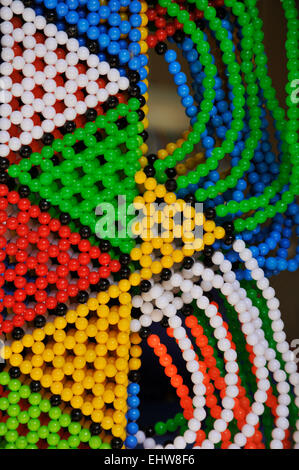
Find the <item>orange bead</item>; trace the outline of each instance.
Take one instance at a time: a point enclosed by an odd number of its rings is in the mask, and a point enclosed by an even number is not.
[[[148,345],[153,348],[157,347],[160,344],[160,340],[159,336],[155,335],[150,335],[147,340]]]

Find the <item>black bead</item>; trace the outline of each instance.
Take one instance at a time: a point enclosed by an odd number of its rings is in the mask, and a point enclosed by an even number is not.
[[[71,218],[69,214],[65,213],[61,213],[59,216],[59,220],[62,225],[66,225],[70,223],[71,222]]]
[[[92,422],[89,429],[90,432],[92,436],[98,435],[102,432],[102,428],[100,424],[95,422]]]
[[[116,55],[112,55],[108,57],[108,62],[111,68],[118,68],[119,66],[119,60],[117,56]]]
[[[42,212],[45,212],[49,210],[51,206],[51,203],[45,199],[42,199],[39,203],[39,207]]]
[[[189,304],[185,305],[184,305],[181,310],[182,314],[187,317],[188,316],[189,316],[193,313],[193,309],[191,305]]]
[[[86,239],[90,237],[91,235],[91,229],[87,226],[82,226],[79,231],[79,233],[81,237],[81,238]]]
[[[128,74],[128,78],[130,82],[131,85],[138,83],[140,80],[140,75],[137,71],[131,70],[130,70]]]
[[[75,38],[78,37],[78,31],[76,25],[70,25],[66,27],[66,31],[67,35],[71,38]],[[92,53],[92,52],[88,46],[87,46],[89,49],[91,53]]]
[[[76,127],[75,123],[71,121],[67,121],[64,125],[65,126],[63,126],[67,134],[68,133],[73,133],[75,131]]]
[[[122,267],[119,271],[120,280],[121,279],[128,279],[131,273],[131,271],[129,267],[126,266]]]
[[[28,186],[24,185],[23,185],[19,187],[18,192],[21,198],[27,198],[30,194],[30,188]]]
[[[126,265],[130,263],[131,259],[129,254],[122,253],[119,258],[119,261],[121,265]]]
[[[227,12],[226,12],[225,8],[221,7],[217,7],[219,8],[216,8],[216,14],[219,19],[223,20],[226,16]]]
[[[234,223],[232,222],[225,222],[223,225],[223,227],[227,235],[230,234],[234,233]]]
[[[149,292],[149,291],[151,288],[152,287],[150,281],[146,280],[142,280],[140,284],[140,288],[141,292]]]
[[[112,109],[116,107],[119,103],[119,101],[117,97],[115,96],[109,96],[106,102],[105,103],[108,109]]]
[[[0,172],[0,183],[2,184],[6,184],[8,181],[9,176],[8,175],[6,171],[2,170]]]
[[[145,107],[146,101],[145,99],[144,96],[141,95],[138,97],[138,101],[140,102],[140,107],[142,108],[144,105]]]
[[[96,138],[98,143],[99,142],[103,140],[103,137],[100,130],[97,130],[94,135]]]
[[[147,156],[148,164],[153,165],[153,164],[157,159],[157,155],[153,154],[150,154]]]
[[[146,437],[153,437],[155,433],[155,430],[153,426],[149,426],[145,428],[145,433]]]
[[[144,130],[139,134],[143,141],[144,142],[146,142],[149,136],[148,132],[145,130]]]
[[[142,121],[144,119],[145,115],[144,111],[141,109],[139,109],[136,111],[139,117],[139,120]]]
[[[23,329],[19,327],[15,327],[12,332],[12,335],[13,339],[18,340],[22,339],[24,335],[25,334]]]
[[[7,183],[6,183],[9,190],[10,191],[12,191],[16,189],[16,183],[14,179],[10,177],[7,179]]]
[[[51,396],[50,399],[51,406],[59,406],[61,403],[61,399],[60,395],[56,394],[55,394]]]
[[[85,117],[87,121],[92,122],[90,121],[95,121],[95,120],[97,117],[97,113],[95,109],[93,109],[89,108],[85,113]]]
[[[179,30],[178,30],[174,33],[173,38],[177,43],[182,43],[185,37],[185,33],[183,31]]]
[[[205,215],[206,219],[210,220],[214,220],[216,217],[216,212],[214,208],[210,207],[211,208],[207,208],[204,213],[205,213]]]
[[[233,243],[235,239],[234,235],[230,234],[226,236],[224,240],[224,243],[229,246],[231,246]]]
[[[139,331],[139,334],[142,339],[147,339],[150,334],[150,329],[145,327],[141,327]]]
[[[177,173],[175,168],[168,168],[165,172],[167,176],[167,177],[171,179],[175,177]]]
[[[55,11],[51,10],[46,10],[44,15],[47,22],[50,23],[56,23],[57,21],[57,15]]]
[[[19,367],[11,367],[9,370],[9,374],[11,378],[16,378],[20,377],[21,373],[21,372]]]
[[[194,262],[193,258],[189,257],[185,257],[183,261],[183,268],[188,270],[191,269],[194,263]]]
[[[213,263],[210,257],[204,257],[204,265],[207,267],[212,267],[213,265]]]
[[[66,314],[67,310],[67,306],[63,303],[58,303],[55,309],[55,314],[58,316],[62,316]]]
[[[203,252],[203,253],[206,257],[210,257],[212,256],[214,252],[214,248],[211,246],[205,245]]]
[[[108,252],[111,248],[111,244],[109,240],[101,240],[99,246],[100,244],[100,248],[101,252]]]
[[[113,437],[111,441],[111,447],[113,450],[120,449],[121,449],[123,445],[123,441],[119,438],[117,437]]]
[[[87,41],[86,45],[91,54],[97,54],[99,51],[99,45],[97,41],[93,40],[87,40]]]
[[[34,1],[32,0],[23,0],[23,3],[26,8],[32,8],[33,4],[34,6]]]
[[[160,323],[163,328],[168,328],[169,326],[168,318],[165,316],[164,316],[161,321]]]
[[[140,372],[136,370],[131,370],[128,375],[128,379],[132,382],[138,383],[140,380]]]
[[[185,197],[184,199],[187,204],[191,204],[191,205],[195,204],[196,200],[194,194],[190,194],[186,196]]]
[[[155,168],[151,165],[146,165],[148,166],[144,167],[144,172],[147,177],[153,177],[155,174]]]
[[[71,420],[75,422],[77,422],[81,421],[82,417],[83,417],[82,413],[80,409],[72,409],[71,414]]]
[[[0,169],[3,170],[7,170],[8,166],[9,168],[9,163],[8,159],[4,157],[0,157]]]
[[[54,166],[55,166],[59,165],[60,161],[58,155],[53,155],[51,158],[51,160]]]
[[[177,184],[175,180],[174,179],[170,179],[166,181],[165,186],[167,191],[172,192],[176,190],[177,186]]]
[[[119,130],[122,130],[126,128],[128,123],[127,122],[126,118],[124,117],[122,117],[116,121],[116,124]]]
[[[135,85],[131,85],[128,89],[128,92],[130,96],[135,97],[139,95],[140,95],[140,91],[139,86]]]
[[[77,295],[77,301],[82,304],[86,303],[88,299],[88,293],[85,291],[79,291]]]
[[[36,393],[40,391],[41,389],[41,385],[39,381],[32,380],[34,381],[31,381],[30,385],[30,389],[32,393]]]
[[[164,281],[168,281],[171,277],[171,270],[167,268],[163,268],[161,274],[161,279]]]
[[[198,28],[203,31],[205,29],[206,25],[206,24],[205,20],[201,19],[197,19],[195,22],[197,27]]]
[[[21,157],[23,158],[27,158],[31,155],[32,151],[31,147],[28,145],[25,145],[21,146],[21,147],[19,151]]]
[[[46,322],[46,318],[42,315],[37,315],[34,319],[34,326],[37,328],[41,328],[45,326]]]
[[[109,288],[110,284],[109,280],[107,279],[101,278],[97,285],[97,286],[98,291],[105,291]]]
[[[158,42],[155,47],[155,50],[158,55],[162,55],[165,54],[168,48],[166,43],[164,42]]]
[[[53,135],[49,133],[45,133],[42,138],[42,140],[43,144],[49,146],[47,145],[51,145],[54,139],[54,136]]]
[[[133,307],[132,306],[131,313],[131,317],[135,319],[139,319],[142,314],[141,310],[139,308]]]
[[[39,175],[39,171],[37,167],[35,166],[34,166],[29,170],[29,174],[30,174],[32,179],[34,179],[38,177]]]

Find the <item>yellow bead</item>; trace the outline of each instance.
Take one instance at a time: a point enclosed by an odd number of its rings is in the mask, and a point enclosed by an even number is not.
[[[114,393],[110,390],[106,390],[103,395],[103,399],[105,403],[111,403],[113,402],[115,397]]]
[[[22,355],[20,354],[12,354],[10,358],[10,364],[15,367],[20,367],[18,366],[22,363],[23,359]]]
[[[203,237],[203,241],[205,245],[212,245],[215,241],[215,237],[213,233],[205,233]]]
[[[92,404],[87,402],[85,402],[82,407],[82,411],[83,415],[88,416],[90,416],[93,410],[94,409]]]
[[[107,295],[109,294],[105,292],[100,292],[97,296],[97,302],[98,300],[99,304],[103,304],[103,305],[108,303],[110,299],[109,295],[111,294]],[[110,290],[111,288],[113,286],[110,286]]]
[[[35,367],[42,367],[43,363],[44,363],[43,359],[41,355],[34,355],[32,358],[31,363],[32,361],[32,366]]]
[[[56,330],[53,336],[54,341],[56,341],[58,343],[63,342],[66,336],[66,334],[64,330]]]
[[[130,282],[132,286],[137,286],[139,285],[141,280],[140,275],[139,273],[135,272],[136,273],[132,273],[129,278],[129,282]]]
[[[152,273],[154,274],[158,274],[162,271],[163,267],[160,261],[154,261],[151,266]]]
[[[204,224],[203,227],[206,232],[213,232],[215,228],[215,222],[211,220],[207,220]]]
[[[138,184],[142,184],[146,181],[146,177],[145,173],[141,170],[135,173],[135,182]]]
[[[131,358],[129,362],[129,366],[130,370],[137,370],[141,367],[141,363],[140,359],[136,358]]]
[[[222,226],[221,228],[220,226],[218,227],[216,227],[214,231],[214,235],[216,239],[222,239],[225,235],[225,231]]]
[[[35,341],[43,341],[43,340],[45,337],[45,332],[41,329],[40,328],[33,330],[33,331],[32,335]]]
[[[131,301],[131,295],[128,293],[121,293],[119,296],[119,300],[120,304],[129,304]]]
[[[72,389],[66,388],[65,387],[62,391],[61,396],[62,400],[67,402],[71,400],[73,396],[73,394],[71,390]]]
[[[71,400],[71,406],[74,408],[81,409],[83,402],[83,398],[80,396],[73,396]]]
[[[136,345],[135,345],[130,348],[130,355],[133,357],[140,357],[142,353],[142,348],[140,346]]]
[[[156,180],[155,179],[155,178],[150,177],[146,179],[145,184],[144,182],[145,188],[146,190],[150,190],[152,191],[156,188],[157,184]]]
[[[65,318],[61,317],[56,317],[54,321],[54,326],[55,324],[56,329],[61,329],[61,330],[65,328],[67,324],[67,322]]]
[[[16,341],[18,340],[14,341],[13,342],[11,345],[11,349],[13,353],[21,353],[23,350],[23,345],[21,341]]]
[[[61,343],[55,343],[53,347],[53,351],[55,355],[63,355],[65,351],[65,348],[63,344]]]
[[[111,417],[105,416],[102,421],[101,424],[102,428],[106,430],[111,429],[113,425],[113,419]]]
[[[77,318],[77,312],[73,310],[69,310],[67,313],[65,318],[66,318],[67,323],[73,324],[73,322],[74,324]]]
[[[40,380],[42,387],[47,388],[49,388],[51,386],[52,382],[52,378],[49,374],[45,374]]]
[[[30,374],[30,375],[33,380],[40,381],[43,374],[43,373],[42,369],[38,368],[33,368]]]
[[[93,410],[92,414],[91,412],[91,417],[92,421],[97,423],[101,423],[101,422],[103,418],[103,412],[99,409],[95,409],[97,410]]]
[[[32,336],[28,334],[26,334],[22,339],[22,344],[27,348],[31,348],[34,342],[34,340]],[[45,327],[46,329],[46,324]]]
[[[25,374],[25,375],[29,374],[32,369],[32,365],[30,361],[24,360],[26,361],[23,361],[20,365],[20,369],[21,373]]]
[[[87,307],[92,311],[96,311],[98,306],[98,303],[96,299],[94,298],[89,298],[87,302]]]
[[[126,292],[129,291],[129,290],[131,286],[130,287],[130,282],[128,280],[124,279],[123,279],[121,280],[120,280],[118,284],[119,288],[122,292]]]

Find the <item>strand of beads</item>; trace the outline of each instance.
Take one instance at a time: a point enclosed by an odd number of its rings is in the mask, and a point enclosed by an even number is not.
[[[270,319],[275,314],[277,319],[272,325],[274,332],[273,338],[277,345],[277,350],[284,355],[284,372],[280,368],[280,364],[275,358],[275,350],[270,348],[261,328],[262,322],[258,317],[259,313],[258,309],[252,306],[251,300],[246,295],[246,291],[241,288],[232,271],[230,262],[224,260],[223,255],[218,252],[214,254],[213,261],[223,273],[223,278],[219,275],[215,275],[213,270],[204,267],[199,263],[195,263],[192,269],[192,274],[197,276],[201,275],[204,281],[211,283],[216,288],[220,288],[230,304],[234,305],[235,310],[238,314],[248,345],[253,347],[254,356],[255,372],[257,380],[257,390],[254,395],[255,400],[251,407],[252,411],[247,415],[245,424],[241,427],[241,432],[236,434],[234,441],[229,447],[246,445],[247,439],[252,436],[253,422],[257,423],[264,410],[264,404],[267,400],[267,392],[271,385],[265,374],[265,363],[269,361],[269,368],[273,374],[277,385],[279,405],[276,410],[278,417],[275,423],[276,427],[272,432],[271,448],[282,447],[282,441],[285,437],[285,431],[288,427],[288,417],[287,404],[291,401],[284,395],[291,389],[286,380],[287,376],[291,385],[296,386],[298,381],[298,376],[295,365],[290,354],[289,347],[282,332],[283,324],[279,318],[278,302],[274,297],[274,290],[268,287],[269,283],[263,276],[262,270],[257,267],[257,262],[252,257],[250,250],[246,249],[244,243],[239,240],[234,243],[234,249],[239,253],[247,268],[251,270],[253,279],[258,279],[258,285],[262,290],[262,294],[267,300]],[[215,336],[218,340],[218,348],[225,347],[225,354],[233,354],[236,360],[236,354],[229,346],[230,340],[222,334],[226,335],[221,318],[215,317],[215,323],[211,321],[217,311],[204,295],[201,287],[192,283],[190,279],[184,279],[181,274],[175,273],[169,281],[164,281],[162,285],[153,285],[150,291],[145,295],[143,302],[150,302],[153,297],[157,309],[161,309],[163,314],[169,316],[169,325],[174,327],[174,337],[180,341],[186,334],[185,329],[181,326],[182,320],[174,313],[178,310],[172,295],[168,297],[163,293],[163,289],[170,290],[174,288],[179,289],[183,292],[180,303],[190,303],[194,297],[199,308],[204,310],[210,321],[212,328],[216,325]],[[213,445],[220,441],[219,433],[210,432],[207,440],[203,441],[202,446]],[[226,393],[239,393],[234,391],[234,381],[231,375],[229,380],[226,379]],[[137,330],[145,321],[145,314],[143,314],[138,328],[137,320],[132,320],[132,329]],[[132,299],[133,305],[139,304],[141,309],[140,297]],[[175,445],[186,445],[180,438]],[[228,401],[222,396],[223,408]],[[156,313],[152,319],[157,317]]]
[[[0,434],[3,441],[1,447],[8,449],[38,449],[37,444],[39,440],[39,448],[56,448],[60,449],[75,448],[107,449],[112,448],[106,440],[103,432],[99,432],[94,426],[87,427],[88,421],[80,419],[67,407],[63,408],[57,406],[59,403],[54,404],[54,400],[48,397],[48,393],[42,393],[35,390],[34,386],[22,383],[16,378],[11,378],[7,372],[0,372],[0,378],[1,390],[0,407],[1,411],[7,413],[4,420],[0,423]]]

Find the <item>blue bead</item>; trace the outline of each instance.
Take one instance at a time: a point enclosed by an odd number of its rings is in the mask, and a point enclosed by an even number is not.
[[[126,428],[128,433],[132,435],[133,435],[137,433],[139,429],[139,427],[136,422],[132,422],[128,423],[128,424]]]
[[[128,435],[130,436],[127,436],[125,442],[125,446],[130,449],[134,449],[137,445],[138,441],[137,443],[137,440],[135,436]]]

